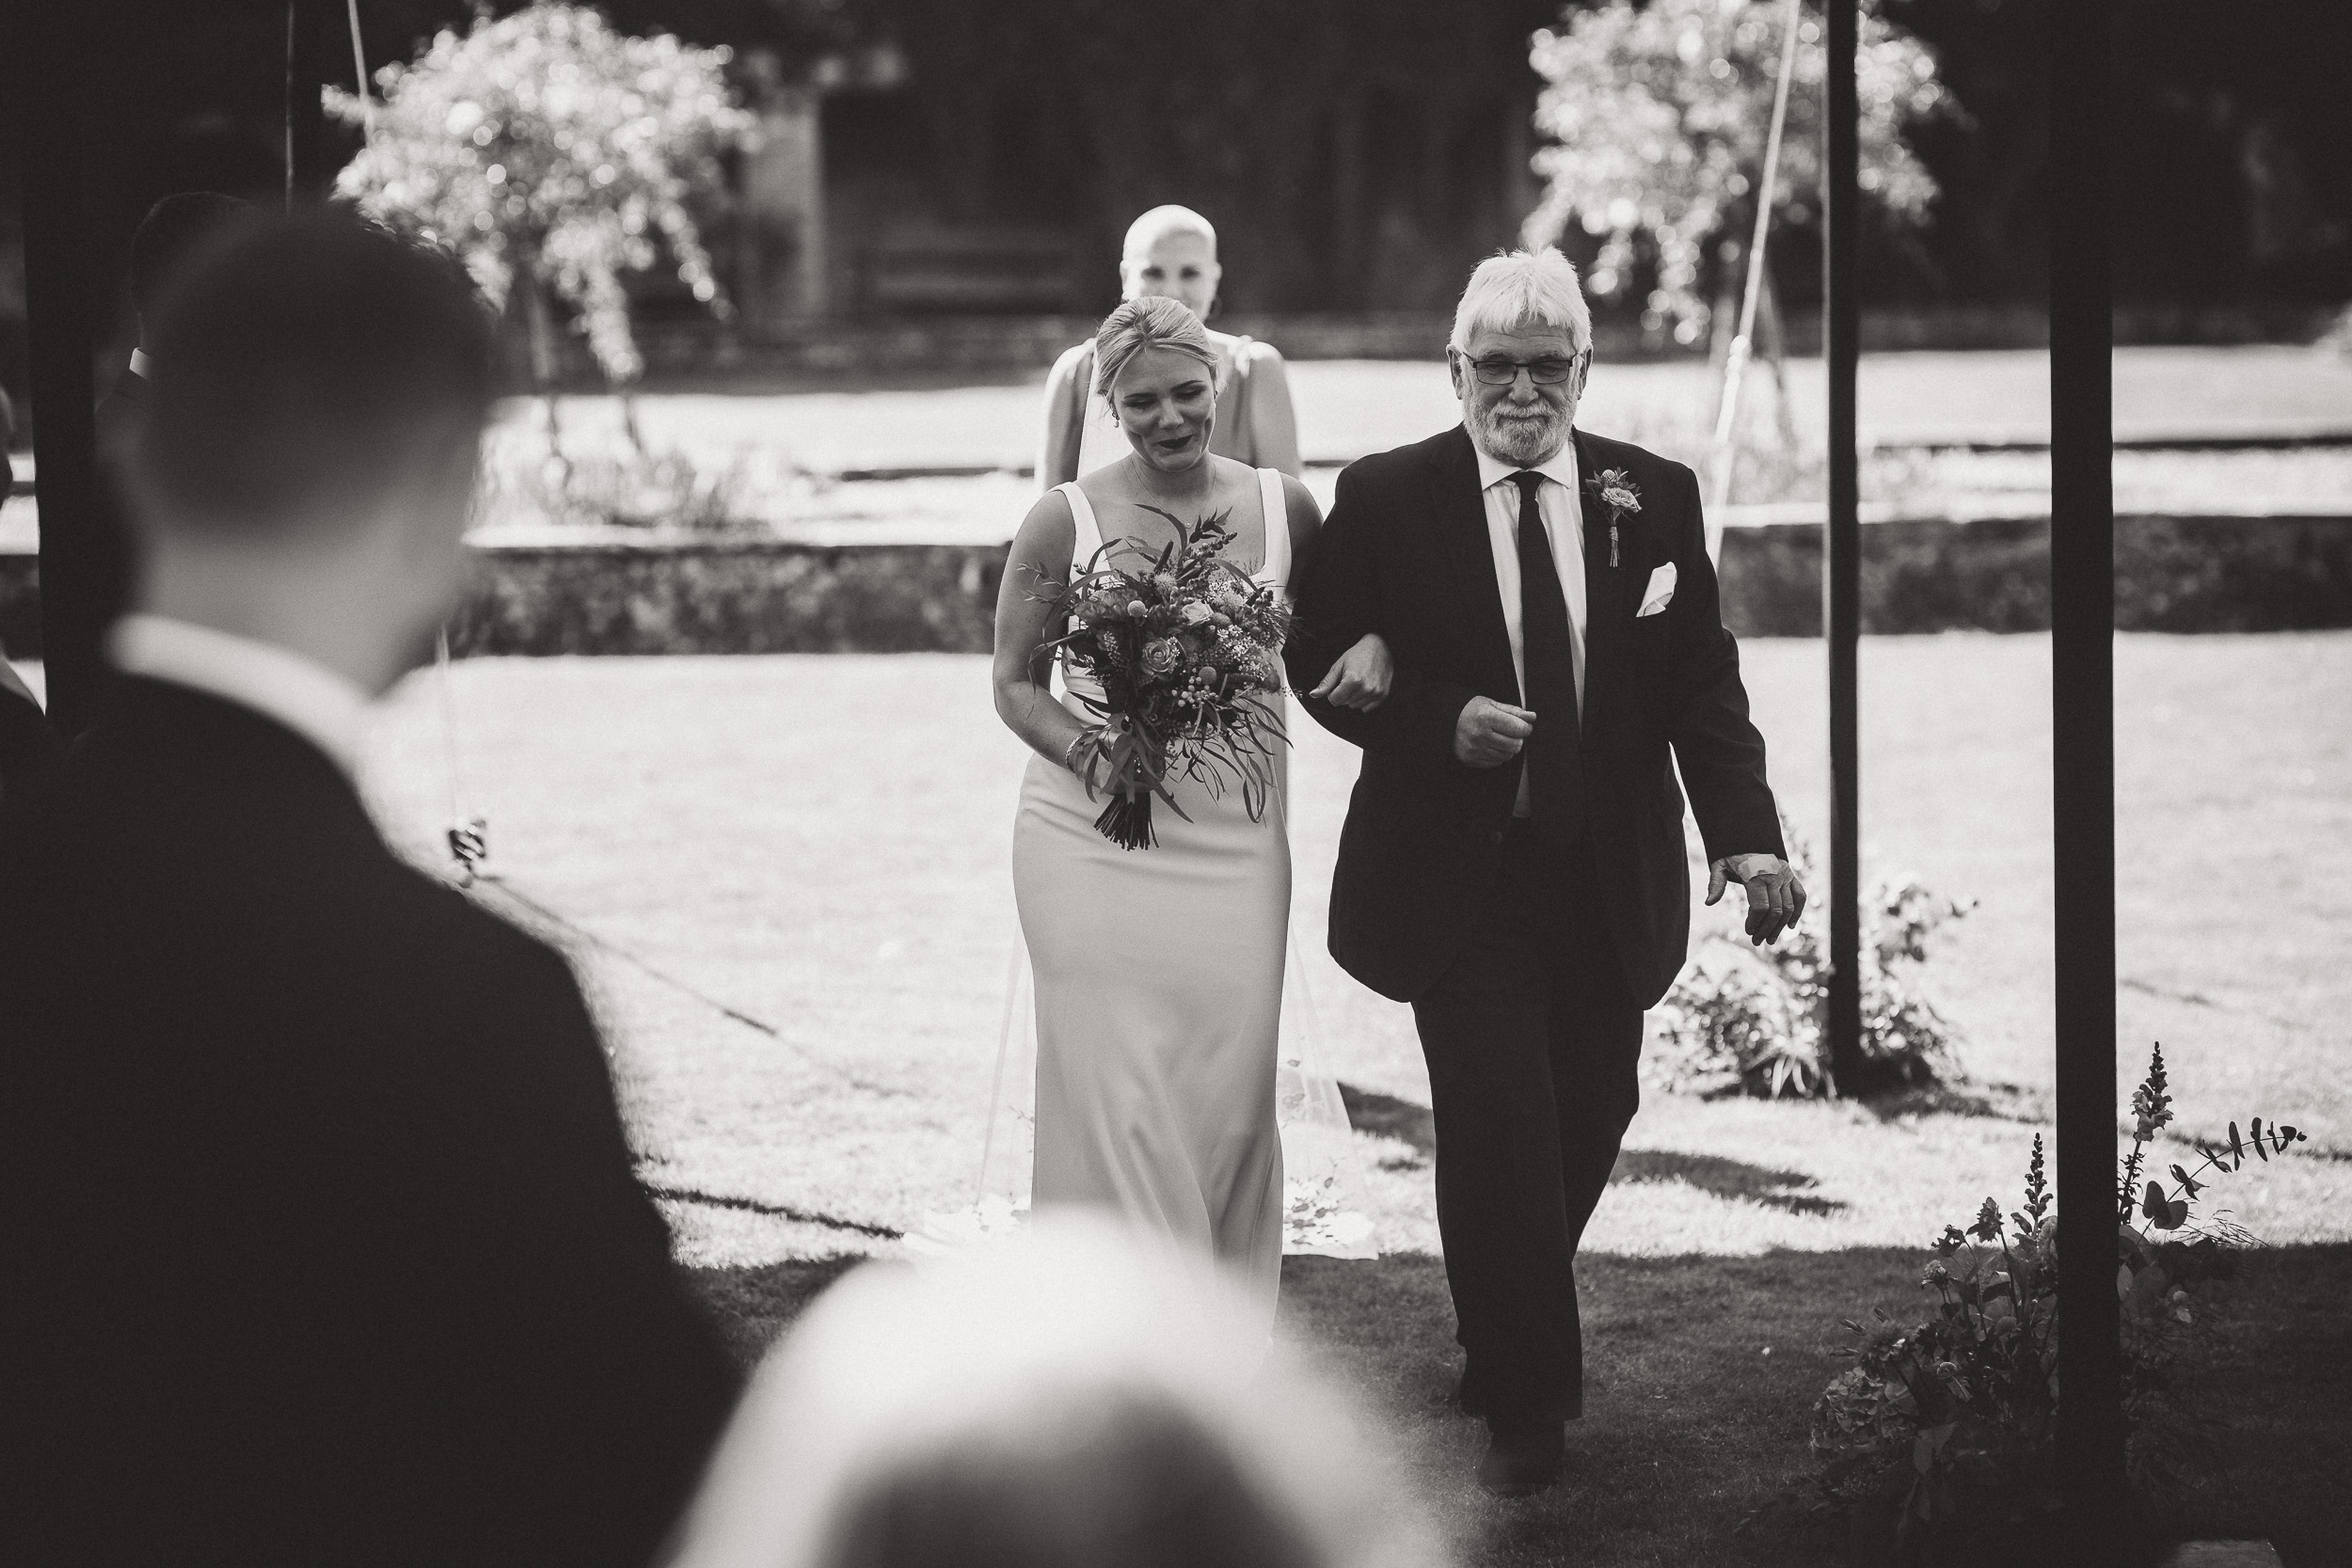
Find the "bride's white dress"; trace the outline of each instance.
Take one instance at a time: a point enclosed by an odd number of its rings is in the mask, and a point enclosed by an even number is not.
[[[1022,787],[1011,856],[1025,964],[1016,956],[999,1053],[977,1224],[986,1229],[1034,1205],[1102,1205],[1223,1264],[1271,1313],[1283,1250],[1373,1255],[1345,1117],[1335,1085],[1310,1062],[1313,1022],[1302,987],[1285,988],[1291,879],[1287,816],[1288,758],[1276,756],[1277,782],[1263,820],[1251,820],[1239,792],[1182,781],[1173,789],[1185,816],[1155,807],[1156,847],[1123,851],[1094,827],[1103,806],[1069,770],[1032,757]],[[1259,470],[1267,555],[1257,580],[1286,587],[1290,553],[1279,472]],[[1076,484],[1062,485],[1075,523],[1074,562],[1083,570],[1104,538],[1089,499]],[[974,1226],[935,1219],[933,1239]],[[1073,695],[1063,696],[1074,713],[1093,721]]]

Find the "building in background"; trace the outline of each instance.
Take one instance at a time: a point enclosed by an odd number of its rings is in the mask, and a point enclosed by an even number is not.
[[[1385,318],[1413,321],[1414,353],[1476,259],[1511,241],[1535,199],[1528,36],[1559,18],[1557,0],[1198,0],[1174,10],[1113,0],[611,0],[602,8],[619,27],[734,47],[736,83],[764,135],[736,159],[728,206],[703,224],[739,313],[717,325],[659,272],[635,285],[649,353],[671,367],[777,339],[853,327],[868,335],[907,321],[935,344],[949,319],[1010,341],[1025,319],[1039,353],[1115,302],[1118,243],[1134,214],[1165,200],[1196,206],[1219,226],[1232,315],[1348,317],[1360,340]],[[2239,0],[2224,27],[2196,0],[2134,0],[2118,42],[2118,292],[2127,341],[2314,336],[2352,287],[2352,101],[2334,77],[2352,49],[2352,8],[2338,0]],[[1906,343],[1963,345],[1954,322],[1996,321],[2010,335],[2040,321],[2046,218],[2042,8],[2031,0],[1880,0],[1888,15],[1929,43],[1962,110],[1915,144],[1943,193],[1922,230],[1864,236],[1867,303],[1915,318]],[[285,0],[80,0],[112,53],[95,71],[84,125],[92,264],[116,268],[140,213],[167,191],[210,187],[272,199],[278,177]],[[15,236],[17,108],[0,71],[0,388],[23,392],[23,325]],[[437,28],[469,24],[474,0],[357,0],[369,61],[408,59]],[[1800,228],[1775,242],[1775,282],[1795,321],[1818,296],[1818,247]],[[1311,330],[1285,324],[1285,348],[1311,353]],[[128,351],[127,308],[103,356]]]
[[[1554,13],[1549,3],[1296,5],[1207,3],[1172,37],[1162,15],[1057,0],[1007,0],[986,7],[903,3],[841,6],[850,37],[817,50],[756,45],[744,55],[745,93],[769,135],[742,157],[737,281],[746,320],[928,313],[1097,314],[1116,301],[1117,245],[1134,214],[1168,199],[1197,207],[1218,225],[1228,277],[1225,308],[1247,313],[1422,311],[1446,307],[1475,260],[1512,240],[1538,193],[1528,166],[1536,80],[1526,60],[1526,37]]]

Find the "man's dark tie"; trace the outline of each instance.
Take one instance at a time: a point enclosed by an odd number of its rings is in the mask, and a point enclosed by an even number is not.
[[[1517,544],[1520,573],[1524,705],[1538,716],[1524,752],[1534,826],[1546,842],[1556,848],[1568,848],[1582,834],[1584,824],[1580,743],[1581,723],[1575,682],[1571,629],[1566,602],[1540,512],[1538,494],[1545,476],[1529,469],[1509,476],[1520,492]]]

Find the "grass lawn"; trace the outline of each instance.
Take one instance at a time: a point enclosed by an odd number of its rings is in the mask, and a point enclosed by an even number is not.
[[[1020,752],[990,716],[980,659],[844,657],[477,662],[455,671],[461,800],[483,813],[512,887],[563,916],[611,1024],[633,1125],[680,1233],[750,1351],[849,1255],[887,1249],[886,1232],[960,1196],[972,1178],[1012,933],[1006,854]],[[1438,1407],[1454,1364],[1429,1192],[1426,1086],[1406,1013],[1352,986],[1307,942],[1327,1057],[1348,1085],[1390,1256],[1373,1265],[1293,1260],[1285,1308],[1290,1331],[1375,1402],[1471,1559],[1492,1562],[1740,1560],[1730,1527],[1803,1458],[1804,1421],[1845,1317],[1876,1301],[1915,1307],[1915,1246],[1990,1192],[2010,1198],[2051,1076],[2045,639],[1960,636],[1864,643],[1866,870],[1912,870],[1977,907],[1929,971],[1999,1115],[1968,1117],[1649,1097],[1589,1239],[1596,1400],[1580,1443],[1581,1487],[1543,1503],[1502,1509],[1461,1484],[1477,1433]],[[2120,676],[2125,1078],[2149,1037],[2163,1037],[2189,1128],[2263,1114],[2310,1128],[2318,1149],[2236,1182],[2224,1199],[2246,1225],[2280,1246],[2242,1285],[2223,1385],[2244,1458],[2241,1489],[2200,1516],[2300,1543],[2299,1561],[2352,1535],[2304,1489],[2342,1460],[2342,1292],[2352,1229],[2352,1058],[2337,1022],[2352,1001],[2352,814],[2339,782],[2352,773],[2351,636],[2122,640]],[[1751,686],[1790,816],[1816,838],[1825,813],[1820,645],[1759,641],[1747,649]],[[450,809],[430,680],[398,693],[375,742],[371,786],[395,835],[425,847]],[[1350,755],[1310,727],[1296,753],[1298,920],[1319,929]],[[730,1021],[644,966],[771,1026],[772,1037]]]
[[[1369,1263],[1291,1258],[1284,1266],[1284,1334],[1383,1418],[1385,1435],[1463,1561],[1487,1568],[1536,1568],[1564,1561],[1607,1568],[1843,1562],[1839,1552],[1740,1536],[1737,1527],[1784,1481],[1807,1470],[1806,1428],[1812,1400],[1840,1369],[1838,1316],[1918,1310],[1916,1250],[1863,1248],[1732,1259],[1594,1257],[1579,1267],[1585,1302],[1591,1414],[1573,1430],[1568,1485],[1531,1501],[1497,1502],[1466,1482],[1483,1431],[1448,1408],[1456,1363],[1442,1265],[1426,1254],[1398,1254]],[[2208,1288],[2203,1359],[2191,1376],[2203,1407],[2230,1423],[2221,1439],[2236,1463],[2217,1482],[2177,1503],[2175,1527],[2195,1539],[2271,1537],[2291,1568],[2335,1568],[2352,1562],[2352,1495],[2330,1483],[2352,1472],[2352,1322],[2341,1308],[2352,1286],[2352,1245],[2271,1249],[2249,1258],[2238,1280]],[[837,1259],[699,1269],[698,1281],[747,1362],[847,1265]]]
[[[979,658],[850,657],[469,662],[453,675],[461,803],[488,816],[495,856],[513,889],[561,916],[610,1025],[633,1130],[681,1239],[750,1351],[849,1255],[888,1250],[887,1232],[969,1192],[1013,934],[1007,856],[1021,749],[993,721]],[[1463,1485],[1475,1429],[1438,1408],[1454,1363],[1429,1191],[1426,1084],[1406,1012],[1352,986],[1306,941],[1327,1058],[1348,1086],[1390,1256],[1374,1264],[1292,1260],[1285,1322],[1381,1410],[1445,1519],[1476,1561],[1742,1561],[1729,1530],[1779,1477],[1802,1467],[1804,1423],[1846,1318],[1877,1300],[1915,1307],[1916,1247],[1991,1193],[2011,1201],[2051,1076],[2046,639],[1957,636],[1864,642],[1865,875],[1909,869],[1977,907],[1927,973],[1996,1116],[1648,1098],[1587,1242],[1596,1398],[1572,1493],[1506,1510]],[[2352,1063],[2340,1022],[2352,1000],[2352,813],[2341,782],[2352,774],[2352,635],[2121,640],[2119,671],[2124,1079],[2152,1037],[2164,1039],[2185,1124],[2198,1131],[2259,1113],[2309,1128],[2317,1147],[2231,1184],[2221,1201],[2278,1249],[2254,1261],[2214,1372],[2238,1431],[2243,1485],[2200,1516],[2270,1532],[2315,1563],[2351,1538],[2342,1492],[2317,1488],[2344,1472],[2344,1287],[2352,1278]],[[1746,649],[1751,688],[1789,815],[1817,838],[1824,812],[1820,645],[1760,641]],[[425,855],[451,808],[431,679],[397,692],[373,740],[368,784],[389,831]],[[1298,921],[1319,931],[1351,756],[1310,726],[1295,756]],[[681,986],[758,1021],[771,1034],[726,1018]]]

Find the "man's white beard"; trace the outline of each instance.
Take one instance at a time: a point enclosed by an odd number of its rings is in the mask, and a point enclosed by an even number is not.
[[[1512,418],[1498,409],[1481,409],[1473,417],[1473,432],[1481,448],[1497,460],[1530,467],[1552,458],[1565,443],[1569,420],[1558,410],[1545,404],[1529,418]]]

